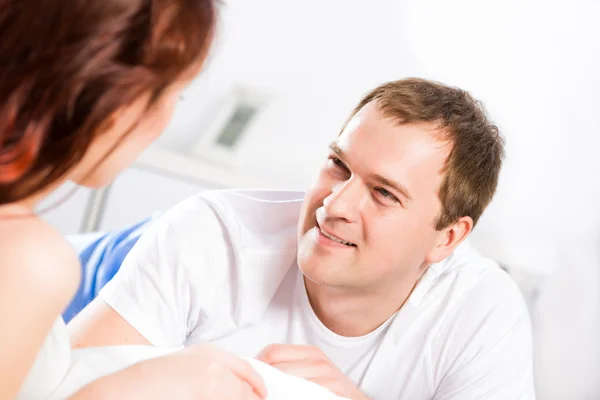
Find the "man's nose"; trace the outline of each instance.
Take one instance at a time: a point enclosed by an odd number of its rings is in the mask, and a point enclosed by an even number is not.
[[[334,219],[341,219],[347,222],[354,222],[357,220],[359,212],[364,195],[360,183],[356,180],[352,178],[351,179],[338,183],[333,187],[331,192],[324,200],[323,204],[327,217]]]

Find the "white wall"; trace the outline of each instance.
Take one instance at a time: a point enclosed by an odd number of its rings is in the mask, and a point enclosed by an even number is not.
[[[246,148],[242,155],[246,160],[245,167],[257,173],[284,177],[300,186],[307,185],[330,140],[334,138],[344,120],[362,94],[382,81],[403,76],[404,59],[393,35],[394,16],[389,13],[391,1],[369,1],[368,6],[359,1],[319,1],[285,2],[270,0],[248,2],[240,1],[228,1],[223,14],[223,23],[214,57],[206,71],[188,92],[168,135],[163,142],[169,145],[190,144],[190,137],[200,135],[203,118],[210,114],[211,107],[201,108],[209,96],[215,101],[230,85],[241,83],[250,85],[272,93],[274,101],[253,129],[253,146]]]
[[[91,191],[85,188],[79,187],[69,182],[63,185],[50,196],[44,200],[37,210],[44,220],[51,224],[58,229],[64,234],[70,234],[79,232],[82,227],[82,223],[87,210],[88,201]]]

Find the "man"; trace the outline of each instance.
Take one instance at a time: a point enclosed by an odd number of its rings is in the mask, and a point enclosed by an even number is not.
[[[365,96],[335,140],[312,188],[304,196],[281,192],[209,191],[181,203],[156,222],[129,254],[120,272],[72,325],[74,345],[83,346],[136,343],[171,346],[208,342],[244,357],[256,357],[285,372],[315,382],[348,399],[534,399],[529,313],[517,288],[494,262],[479,255],[465,241],[495,192],[503,154],[503,144],[496,127],[489,122],[479,105],[464,91],[424,80],[410,79],[384,84]]]

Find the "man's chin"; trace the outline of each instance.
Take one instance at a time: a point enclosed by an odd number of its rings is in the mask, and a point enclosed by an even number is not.
[[[304,278],[318,285],[322,284],[323,277],[320,275],[323,275],[322,272],[317,270],[315,262],[314,257],[310,257],[310,259],[300,259],[299,257],[298,263],[299,271],[303,274]]]
[[[303,273],[304,283],[308,290],[310,291],[310,286],[315,287],[326,288],[331,287],[334,282],[331,282],[323,277]]]
[[[337,273],[333,268],[329,267],[331,264],[330,260],[317,260],[322,257],[312,257],[309,263],[307,259],[298,264],[300,270],[304,277],[315,285],[332,287],[340,285],[340,281],[342,277],[338,270]]]

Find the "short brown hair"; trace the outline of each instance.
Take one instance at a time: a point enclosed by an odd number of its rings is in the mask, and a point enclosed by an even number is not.
[[[499,128],[489,120],[482,103],[476,100],[466,91],[423,79],[412,78],[385,83],[373,90],[364,97],[351,114],[350,119],[366,105],[374,101],[384,116],[396,120],[399,124],[426,123],[436,124],[443,136],[443,140],[453,144],[442,171],[445,175],[439,190],[439,196],[443,209],[434,222],[436,230],[441,230],[464,216],[469,216],[476,223],[494,196],[504,155],[504,141],[499,132]]]
[[[69,1],[1,0],[0,10],[0,205],[17,201],[49,187],[60,179],[81,160],[96,136],[103,133],[106,125],[117,111],[139,99],[141,95],[150,94],[153,100],[158,99],[166,88],[203,61],[212,41],[216,23],[216,0],[73,0]]]

